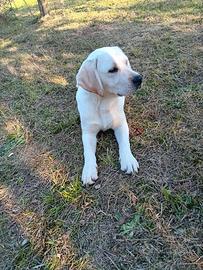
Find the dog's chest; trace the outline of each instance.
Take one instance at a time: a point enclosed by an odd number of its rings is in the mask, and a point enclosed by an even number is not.
[[[100,128],[103,130],[106,130],[111,128],[113,129],[121,125],[121,117],[122,105],[120,101],[119,103],[119,100],[112,101],[110,100],[111,101],[107,101],[101,102],[98,106],[98,112]]]

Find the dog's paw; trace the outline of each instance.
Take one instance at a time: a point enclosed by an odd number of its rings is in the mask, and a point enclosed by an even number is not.
[[[93,164],[86,164],[88,165],[84,165],[82,173],[82,181],[84,186],[89,185],[91,185],[95,183],[95,182],[98,178],[97,169],[97,165]]]
[[[125,156],[121,158],[120,157],[121,170],[125,172],[126,174],[130,174],[135,172],[138,173],[139,165],[137,161],[132,154],[130,154]]]

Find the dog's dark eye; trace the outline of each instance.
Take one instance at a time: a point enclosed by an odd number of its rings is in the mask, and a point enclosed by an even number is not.
[[[110,68],[109,73],[114,73],[118,72],[118,68],[116,67],[115,67],[111,69]]]

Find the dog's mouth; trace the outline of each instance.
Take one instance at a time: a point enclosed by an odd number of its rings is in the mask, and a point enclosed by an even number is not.
[[[123,94],[117,93],[117,96],[121,97],[125,96],[134,95],[138,89],[139,90],[141,88],[141,84],[135,84],[137,85],[132,85],[130,89],[128,90],[129,91]]]

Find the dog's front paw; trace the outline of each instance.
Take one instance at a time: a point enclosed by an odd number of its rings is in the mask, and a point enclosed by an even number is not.
[[[120,158],[121,170],[127,173],[128,174],[135,173],[133,172],[138,172],[139,166],[138,162],[137,161],[132,154],[128,154],[130,155],[122,156],[124,157]]]
[[[98,178],[97,169],[97,165],[89,164],[85,164],[83,168],[82,177],[83,186],[84,185],[91,185],[95,183],[95,180],[99,179]]]

